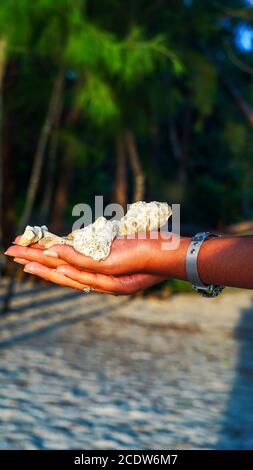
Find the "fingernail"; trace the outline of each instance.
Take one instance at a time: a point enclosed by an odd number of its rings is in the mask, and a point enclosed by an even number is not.
[[[14,258],[13,261],[17,263],[22,264],[26,262],[26,260],[21,258]]]
[[[57,258],[59,257],[57,252],[56,252],[52,250],[46,250],[42,252],[44,253],[43,254],[47,256]]]
[[[58,267],[57,266],[56,271],[62,273],[66,273],[66,269],[62,267]]]
[[[4,253],[4,255],[8,255],[8,248]]]
[[[33,272],[34,268],[33,270],[33,266],[24,266],[26,267],[22,270],[25,272],[29,273]]]
[[[67,277],[64,272],[60,271],[57,271],[57,275],[58,274],[63,277]]]

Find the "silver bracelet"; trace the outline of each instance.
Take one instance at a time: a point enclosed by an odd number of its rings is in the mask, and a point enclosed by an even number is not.
[[[216,237],[220,237],[220,235],[209,232],[201,232],[193,236],[190,244],[187,251],[186,258],[186,271],[188,279],[192,284],[193,289],[194,289],[200,294],[205,297],[216,297],[221,293],[225,286],[220,286],[212,284],[208,285],[202,283],[198,273],[197,264],[198,254],[203,242],[209,238]]]

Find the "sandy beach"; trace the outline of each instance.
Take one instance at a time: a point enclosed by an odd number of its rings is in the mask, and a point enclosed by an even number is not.
[[[18,283],[10,314],[0,319],[0,449],[172,449],[253,449],[253,293],[249,291],[232,291],[212,300],[201,298],[194,294],[181,294],[166,300],[103,296],[98,294],[82,295],[68,289]],[[0,292],[3,297],[4,286],[2,282]]]

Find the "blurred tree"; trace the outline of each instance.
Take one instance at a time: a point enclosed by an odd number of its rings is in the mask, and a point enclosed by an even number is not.
[[[17,65],[18,59],[31,61],[36,60],[51,67],[50,76],[57,70],[63,70],[67,73],[72,72],[77,85],[73,87],[69,97],[74,108],[80,108],[85,116],[99,126],[112,121],[115,130],[119,125],[121,110],[121,106],[114,91],[114,84],[117,80],[119,87],[132,86],[153,71],[156,66],[161,50],[163,54],[168,55],[178,67],[178,62],[175,55],[166,48],[164,39],[158,35],[145,40],[145,33],[133,24],[124,35],[118,35],[111,31],[107,31],[101,26],[96,23],[102,18],[91,18],[88,13],[89,7],[88,2],[79,0],[74,3],[69,0],[55,1],[39,0],[35,3],[23,0],[17,2],[2,1],[0,9],[0,25],[1,33],[8,45],[8,56],[15,60]],[[55,102],[57,91],[54,91],[48,108],[35,155],[24,210],[20,224],[25,225],[30,218],[39,186],[40,177],[47,145],[54,121]],[[69,143],[67,152],[68,156],[63,158],[64,174],[71,170],[65,166],[72,165],[71,149]],[[59,200],[63,200],[61,206],[67,198],[62,192],[64,187],[66,192],[68,187],[59,182],[61,196],[56,197],[55,206],[59,205]],[[55,81],[55,89],[59,88],[58,83],[59,79]],[[58,228],[61,224],[61,220],[57,220]],[[68,128],[69,118],[65,122]],[[72,137],[69,141],[74,142],[72,131]],[[53,212],[57,215],[57,207]],[[62,217],[65,212],[62,208]],[[60,213],[56,217],[60,219]]]
[[[51,219],[55,229],[62,231],[69,222],[73,203],[81,200],[92,203],[94,194],[102,193],[108,203],[112,196],[124,204],[137,198],[158,199],[182,202],[182,216],[186,226],[223,227],[230,223],[253,217],[252,163],[253,157],[251,146],[253,93],[251,85],[253,65],[251,42],[253,8],[242,0],[225,0],[221,5],[214,1],[192,0],[152,1],[144,0],[107,0],[103,2],[87,0],[36,0],[2,0],[0,7],[0,44],[3,51],[0,55],[1,81],[2,142],[1,151],[2,180],[5,184],[1,205],[9,208],[1,215],[5,244],[10,241],[13,224]],[[57,102],[51,115],[54,92]],[[62,82],[56,93],[59,76]]]
[[[54,200],[53,217],[55,230],[61,230],[70,188],[69,177],[73,171],[75,151],[81,138],[77,130],[80,115],[98,127],[108,126],[110,137],[116,141],[121,133],[124,120],[124,108],[122,95],[126,101],[127,94],[124,90],[131,89],[132,96],[135,85],[140,83],[156,69],[162,56],[170,58],[175,68],[180,64],[174,53],[167,48],[164,37],[158,34],[147,38],[145,30],[131,22],[129,17],[127,30],[123,34],[104,27],[101,23],[101,14],[93,16],[89,13],[90,3],[84,0],[76,0],[74,4],[69,0],[39,0],[34,3],[24,0],[13,1],[3,0],[0,6],[0,26],[1,50],[1,67],[11,62],[16,82],[20,81],[20,68],[24,67],[33,76],[34,67],[40,67],[44,74],[33,81],[33,93],[32,109],[36,109],[41,100],[41,88],[45,91],[52,87],[48,103],[44,96],[43,107],[46,111],[40,125],[37,120],[33,128],[38,137],[34,157],[24,162],[24,169],[28,178],[27,190],[21,194],[26,199],[19,215],[18,229],[22,230],[35,214],[39,191],[44,200],[48,199],[48,186],[43,179],[51,172],[57,155],[48,152],[49,142],[53,134],[55,125],[60,126],[59,115],[61,103],[64,100],[64,107],[62,125],[63,133],[59,132],[57,138],[63,136],[63,140],[59,142],[62,155]],[[132,133],[128,145],[130,159],[136,178],[141,169]],[[12,95],[5,98],[11,112],[5,111],[5,120],[13,119],[13,110],[19,109],[20,99],[18,93],[14,100]],[[62,98],[64,78],[72,72],[75,83],[66,97]],[[2,198],[1,204],[13,211],[15,197]],[[13,275],[8,290],[4,307],[7,309],[13,288]],[[11,165],[3,165],[3,180],[8,184],[8,170]],[[13,236],[10,226],[6,223],[7,245]],[[8,155],[8,162],[13,159],[13,149],[12,155]],[[121,2],[117,2],[116,8],[122,8]],[[64,138],[70,136],[64,146]],[[17,137],[16,143],[19,148],[20,142]],[[1,225],[5,227],[5,217]],[[6,136],[4,146],[8,145]],[[121,178],[125,176],[121,171]]]
[[[3,193],[3,144],[2,140],[3,124],[3,83],[5,71],[6,55],[6,42],[4,38],[0,38],[0,201],[2,201]],[[3,243],[2,223],[3,221],[3,209],[4,208],[0,207],[0,249],[2,249]]]

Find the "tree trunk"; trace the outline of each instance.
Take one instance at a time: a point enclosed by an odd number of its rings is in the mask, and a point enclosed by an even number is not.
[[[71,166],[73,158],[73,153],[72,149],[69,144],[66,149],[61,163],[60,170],[58,176],[58,183],[55,196],[53,209],[52,216],[52,221],[51,225],[53,233],[61,234],[64,226],[64,217],[68,196],[69,181],[69,177],[71,170]]]
[[[184,111],[184,116],[182,122],[181,142],[180,146],[179,163],[179,181],[183,184],[185,184],[187,180],[188,164],[189,153],[190,143],[190,138],[191,116],[191,111],[190,107],[188,103],[186,103],[186,107]]]
[[[226,90],[234,102],[237,107],[242,113],[248,122],[251,127],[253,127],[253,107],[247,102],[243,99],[240,93],[232,83],[220,72],[220,77],[223,85]]]
[[[161,163],[162,150],[161,149],[161,132],[159,118],[158,114],[154,109],[151,115],[150,140],[151,163],[153,167],[159,167]]]
[[[126,155],[123,135],[121,134],[118,138],[116,144],[116,175],[114,189],[114,201],[119,204],[125,209],[127,204],[127,187],[126,164]]]
[[[3,241],[3,85],[5,73],[6,65],[6,41],[4,38],[0,38],[0,248],[2,253]]]
[[[52,200],[54,183],[56,171],[57,155],[58,148],[59,142],[59,131],[60,123],[62,112],[63,103],[62,88],[59,94],[59,98],[56,106],[57,108],[55,117],[55,121],[53,127],[49,144],[48,155],[48,162],[44,193],[41,206],[40,217],[41,223],[46,224],[48,223],[49,216],[50,210],[50,205]]]
[[[213,65],[217,70],[220,80],[224,88],[232,99],[235,104],[245,117],[251,127],[253,127],[253,107],[246,101],[245,101],[240,92],[236,87],[224,73],[222,69],[222,65],[204,49],[202,47],[202,50],[207,58]]]
[[[244,116],[250,127],[253,128],[253,107],[249,103],[244,100],[239,91],[224,75],[224,74],[220,72],[220,77],[224,87],[227,92],[232,99],[234,103],[239,110]],[[252,207],[250,193],[251,195],[252,177],[252,171],[249,167],[245,173],[243,185],[241,192],[242,196],[242,211],[245,218],[250,217],[252,211]]]
[[[145,188],[145,179],[143,171],[138,153],[136,144],[134,136],[132,131],[128,130],[125,133],[125,140],[128,152],[131,168],[133,173],[134,181],[134,185],[133,202],[143,200]]]
[[[59,96],[61,96],[64,77],[64,72],[61,70],[54,83],[51,98],[49,104],[48,110],[42,129],[38,144],[37,150],[35,156],[31,175],[28,187],[25,205],[24,210],[19,226],[19,231],[22,232],[28,222],[32,212],[33,208],[39,185],[43,162],[48,141],[50,133],[56,117],[58,110]]]
[[[64,76],[63,71],[61,71],[55,81],[47,113],[39,140],[29,184],[23,213],[18,228],[18,233],[23,231],[29,220],[37,193],[40,179],[43,161],[48,140],[56,114],[59,97],[59,93],[61,92]],[[15,286],[15,279],[17,272],[16,266],[13,266],[10,276],[2,306],[2,313],[6,314],[9,310]]]
[[[174,159],[177,163],[180,161],[181,150],[181,146],[180,146],[178,134],[175,122],[174,121],[172,117],[169,121],[169,137],[172,153],[172,155]]]
[[[55,233],[59,233],[63,230],[64,224],[64,217],[68,195],[71,171],[71,167],[74,155],[73,149],[71,143],[68,143],[65,148],[64,156],[61,163],[55,197],[54,201],[54,205],[52,215],[52,231]],[[81,113],[80,109],[75,106],[72,107],[66,120],[66,125],[69,127],[75,125],[79,118]]]
[[[13,137],[14,133],[13,126],[14,118],[11,111],[6,113],[3,125],[3,136],[2,159],[2,172],[3,182],[1,202],[2,202],[2,240],[5,250],[10,244],[12,242],[15,235],[16,218],[15,213],[15,183],[14,179],[15,167],[15,158],[13,152]]]

